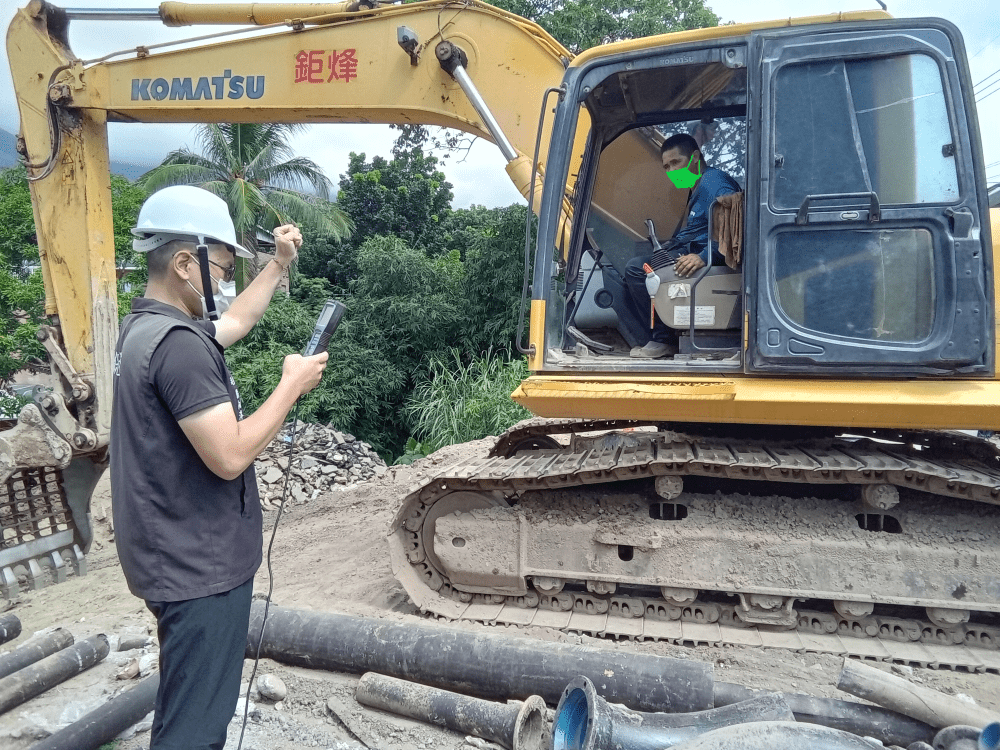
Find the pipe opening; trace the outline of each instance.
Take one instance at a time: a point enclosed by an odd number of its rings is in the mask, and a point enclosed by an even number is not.
[[[630,545],[618,545],[618,556],[620,560],[628,562],[633,560],[634,555],[634,547]]]
[[[649,514],[651,518],[655,520],[672,521],[678,521],[688,517],[688,510],[686,505],[678,503],[661,502],[659,503],[652,503],[649,507]]]
[[[537,696],[530,696],[525,702],[516,720],[512,740],[512,750],[545,750],[547,745],[545,741],[545,727],[544,712],[546,708],[544,700]]]
[[[880,532],[894,534],[902,534],[902,528],[900,522],[894,517],[886,514],[864,513],[856,514],[856,519],[860,529],[872,532]]]
[[[454,537],[452,541],[453,546],[457,548],[461,548],[465,546],[466,542],[464,538],[458,537]]]
[[[984,727],[979,739],[979,748],[987,750],[996,750],[1000,745],[1000,722],[994,722]]]
[[[578,750],[584,746],[587,733],[591,723],[590,713],[586,693],[582,688],[573,688],[564,698],[561,710],[557,713],[553,727],[553,750]]]

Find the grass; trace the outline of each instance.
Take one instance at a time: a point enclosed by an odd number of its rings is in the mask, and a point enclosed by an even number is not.
[[[528,374],[523,360],[508,361],[499,357],[486,356],[463,363],[458,350],[453,350],[450,357],[437,357],[430,359],[428,375],[417,385],[403,409],[412,432],[423,445],[435,450],[446,445],[470,441],[501,433],[515,423],[531,416],[530,412],[511,400],[510,395]]]

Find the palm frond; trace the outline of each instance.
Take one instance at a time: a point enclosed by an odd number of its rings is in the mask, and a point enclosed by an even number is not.
[[[143,174],[137,181],[138,185],[151,193],[168,186],[200,184],[217,179],[219,175],[216,169],[199,164],[177,163],[168,164],[164,163]]]
[[[296,157],[285,162],[273,166],[266,170],[262,170],[261,176],[267,184],[277,187],[297,189],[311,187],[319,197],[328,200],[333,187],[332,183],[326,176],[315,162],[305,157]]]
[[[352,220],[336,205],[291,191],[278,189],[273,189],[266,192],[272,214],[269,218],[283,224],[290,220],[306,225],[340,239],[346,239],[354,229]],[[279,224],[270,225],[262,221],[261,226],[266,229],[271,229]]]

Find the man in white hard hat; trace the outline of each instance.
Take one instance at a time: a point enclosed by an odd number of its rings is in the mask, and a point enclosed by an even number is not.
[[[303,239],[294,225],[275,229],[275,257],[237,298],[231,291],[236,256],[252,257],[237,241],[226,203],[210,192],[192,186],[174,186],[155,193],[143,204],[135,230],[135,249],[147,253],[149,280],[144,297],[133,301],[131,314],[123,319],[114,362],[114,397],[110,447],[113,508],[118,554],[130,589],[156,615],[160,648],[160,678],[151,737],[151,750],[222,750],[238,698],[254,577],[261,561],[262,519],[253,461],[275,436],[297,398],[319,384],[328,354],[305,358],[295,354],[285,357],[280,384],[256,412],[245,418],[234,381],[226,366],[221,350],[241,339],[260,320]]]

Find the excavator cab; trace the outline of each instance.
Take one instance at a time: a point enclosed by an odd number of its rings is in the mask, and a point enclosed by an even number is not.
[[[582,127],[588,134],[575,190],[574,231],[569,245],[538,261],[535,278],[536,298],[546,298],[545,370],[827,374],[889,377],[992,376],[994,369],[992,258],[987,218],[989,205],[972,98],[960,34],[944,20],[888,20],[768,29],[733,38],[578,59],[565,78],[566,91],[553,128],[553,142],[569,143]],[[679,280],[662,268],[654,304],[658,319],[681,335],[678,354],[655,360],[629,359],[628,348],[649,338],[649,311],[637,316],[622,282],[625,262],[651,246],[645,222],[651,219],[664,241],[681,222],[687,192],[673,188],[660,167],[659,146],[671,133],[707,134],[703,150],[709,164],[728,172],[743,188],[741,225],[724,227],[736,235],[740,255]],[[538,248],[552,247],[552,203],[561,186],[547,183]],[[551,147],[549,175],[561,168]]]

